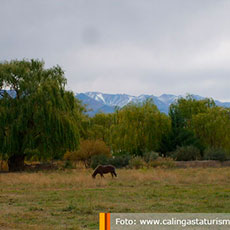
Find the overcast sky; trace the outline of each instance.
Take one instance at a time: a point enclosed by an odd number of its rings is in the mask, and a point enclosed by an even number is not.
[[[166,93],[179,95],[189,93],[197,94],[225,101],[230,101],[230,0],[67,0],[0,0],[0,61],[6,60],[28,58],[44,59],[47,68],[59,64],[65,71],[65,75],[68,81],[68,89],[77,92],[98,91],[106,93],[126,93],[132,95],[148,94],[159,95]]]

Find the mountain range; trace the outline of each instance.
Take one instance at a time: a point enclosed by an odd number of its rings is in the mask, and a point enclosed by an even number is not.
[[[107,94],[99,92],[88,92],[84,93],[77,93],[75,97],[82,101],[83,104],[87,106],[88,112],[86,113],[90,116],[94,116],[97,113],[101,112],[106,113],[110,113],[114,112],[116,107],[117,107],[121,108],[131,102],[137,103],[138,102],[142,102],[149,98],[153,99],[153,100],[155,104],[162,113],[168,114],[169,108],[169,106],[179,98],[184,97],[186,97],[181,95],[178,96],[170,94],[162,94],[162,95],[158,97],[153,95],[147,95],[133,96],[125,94]],[[230,102],[221,102],[217,100],[214,100],[217,105],[220,106],[226,107],[230,107]],[[192,95],[193,98],[197,100],[201,100],[206,98],[198,95]]]

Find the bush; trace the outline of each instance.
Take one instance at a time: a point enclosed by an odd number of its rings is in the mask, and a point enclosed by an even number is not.
[[[150,152],[148,152],[144,153],[143,157],[146,163],[148,163],[148,162],[156,160],[159,156],[159,153],[152,151]]]
[[[213,148],[209,148],[205,150],[204,155],[204,159],[207,160],[213,160],[224,161],[228,160],[228,156],[226,152],[227,151],[225,151],[222,149]]]
[[[72,151],[74,152],[67,151],[64,155],[63,158],[65,161],[76,161],[77,160],[76,157],[76,152]]]
[[[167,168],[171,168],[175,167],[175,163],[173,159],[168,157],[166,158],[158,157],[158,159],[153,161],[150,161],[148,164],[149,167],[154,167]]]
[[[1,160],[0,161],[0,171],[8,171],[8,165],[7,161]]]
[[[101,164],[102,165],[108,164],[112,165],[117,168],[127,167],[125,166],[129,165],[129,160],[131,159],[130,155],[115,156],[111,158],[104,155],[96,155],[92,157],[91,162],[91,168],[93,168],[93,169],[97,167],[97,165]]]
[[[65,153],[64,158],[65,160],[76,161],[82,161],[84,164],[86,168],[90,167],[92,157],[96,155],[104,155],[109,157],[111,155],[109,147],[102,141],[100,140],[84,140],[82,141],[81,141],[79,150],[78,151],[68,152]]]
[[[117,168],[120,168],[125,167],[129,165],[129,160],[130,162],[131,156],[129,155],[121,155],[117,156],[114,156],[114,157],[110,159],[110,164],[111,164]]]
[[[66,169],[73,169],[74,168],[73,164],[70,160],[66,160],[64,166],[62,166]]]
[[[177,147],[177,148],[172,154],[173,159],[174,159],[178,161],[189,161],[202,159],[201,158],[200,150],[197,147],[193,146],[180,146],[182,147]]]
[[[110,158],[106,157],[108,156],[102,155],[94,155],[96,156],[92,156],[91,161],[91,168],[95,169],[98,165],[105,165],[110,164]]]
[[[135,157],[131,159],[130,158],[129,164],[130,168],[135,168],[136,169],[143,168],[146,164],[144,160],[140,157],[136,156],[138,157]]]

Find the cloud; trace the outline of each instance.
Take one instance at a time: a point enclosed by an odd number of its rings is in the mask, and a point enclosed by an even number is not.
[[[230,101],[228,94],[229,90],[230,58],[230,2],[226,0],[195,0],[191,1],[177,0],[148,0],[144,1],[134,0],[114,0],[110,1],[102,0],[97,1],[83,0],[43,0],[39,1],[33,0],[28,1],[24,0],[2,0],[0,11],[0,19],[2,23],[0,33],[0,40],[1,60],[28,58],[37,58],[44,59],[47,67],[58,64],[65,70],[68,81],[68,89],[79,92],[90,91],[99,91],[115,93],[127,93],[136,95],[150,93],[156,94],[167,93],[184,94],[188,92]]]

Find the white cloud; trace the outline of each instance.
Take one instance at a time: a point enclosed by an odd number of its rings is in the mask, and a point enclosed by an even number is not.
[[[91,91],[99,91],[115,93],[143,94],[148,93],[158,94],[165,93],[184,94],[188,92],[225,100],[229,99],[230,51],[230,0],[195,0],[191,1],[177,0],[149,0],[145,1],[133,0],[114,0],[110,1],[104,0],[95,1],[85,0],[71,0],[67,1],[57,0],[25,1],[9,0],[2,0],[0,11],[0,19],[2,23],[0,33],[0,40],[1,60],[27,58],[37,58],[44,59],[48,67],[57,64],[61,65],[66,72],[68,80],[68,88],[78,92]]]

